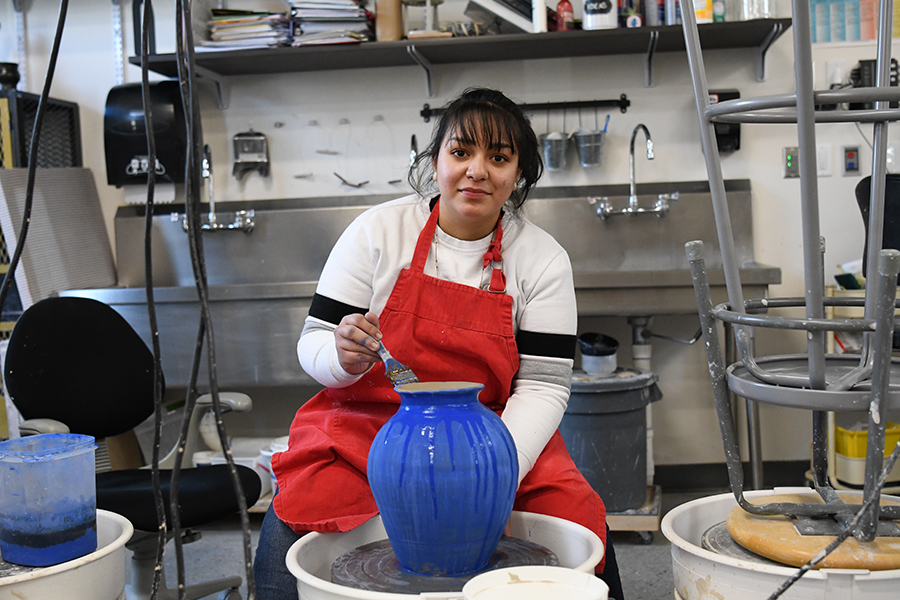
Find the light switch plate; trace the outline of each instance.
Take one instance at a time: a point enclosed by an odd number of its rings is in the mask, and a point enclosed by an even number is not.
[[[798,147],[783,147],[782,158],[783,178],[797,178],[800,176],[799,167]]]
[[[860,157],[859,146],[842,146],[842,172],[843,176],[857,176],[861,173],[860,164]]]

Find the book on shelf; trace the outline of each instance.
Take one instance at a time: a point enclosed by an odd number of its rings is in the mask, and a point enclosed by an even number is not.
[[[326,45],[337,44],[360,43],[371,39],[370,35],[363,35],[353,31],[324,31],[316,33],[304,34],[293,37],[292,46],[296,47],[312,45]]]
[[[196,48],[225,49],[230,47],[244,49],[251,47],[266,47],[290,44],[291,38],[291,20],[286,13],[255,12],[249,11],[220,9],[213,9],[208,24],[209,39],[200,41]]]

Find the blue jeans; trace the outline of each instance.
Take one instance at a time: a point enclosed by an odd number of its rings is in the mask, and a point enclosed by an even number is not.
[[[290,547],[301,537],[279,519],[271,504],[262,523],[253,567],[256,586],[257,600],[298,600],[297,581],[287,568],[285,558]],[[610,599],[623,600],[623,596],[617,563],[607,527],[606,563],[604,572],[600,577],[610,586]]]
[[[298,600],[297,581],[287,568],[285,558],[290,547],[301,537],[276,516],[273,506],[270,506],[261,526],[258,544],[253,565],[257,596],[257,600]]]

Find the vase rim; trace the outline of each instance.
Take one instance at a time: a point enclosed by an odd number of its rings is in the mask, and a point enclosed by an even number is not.
[[[428,382],[418,382],[401,385],[394,388],[399,392],[409,393],[424,392],[432,392],[456,390],[464,390],[481,389],[485,386],[480,383],[459,381],[432,381]]]

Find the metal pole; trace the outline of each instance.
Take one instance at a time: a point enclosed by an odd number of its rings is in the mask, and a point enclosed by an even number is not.
[[[797,117],[801,202],[806,312],[808,318],[823,318],[824,275],[822,266],[818,203],[813,76],[812,67],[810,9],[808,0],[793,0],[793,30],[795,65],[795,85],[797,96]],[[824,332],[810,332],[807,345],[808,349],[810,384],[812,389],[825,389]]]

